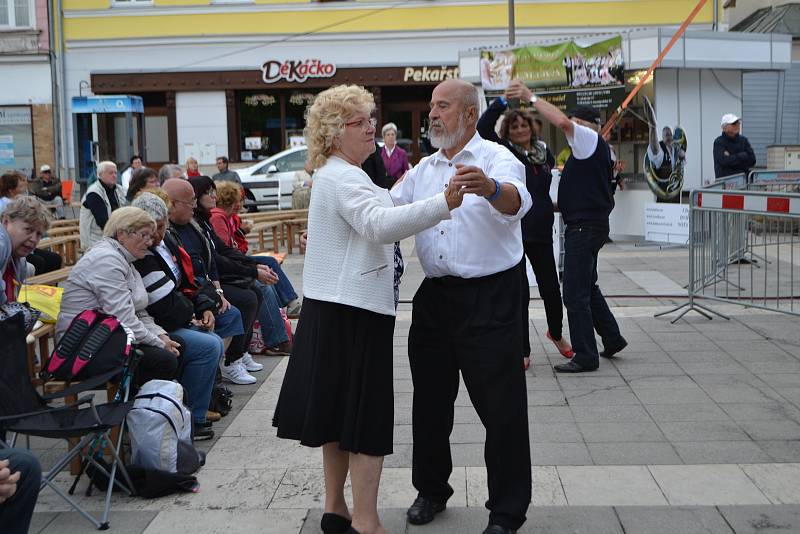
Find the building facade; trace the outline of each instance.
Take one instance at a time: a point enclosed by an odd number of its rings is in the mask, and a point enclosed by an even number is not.
[[[55,162],[55,155],[52,65],[50,59],[50,32],[48,0],[10,0],[0,4],[0,77],[3,81],[3,88],[0,92],[0,172],[11,169],[21,170],[27,175],[37,172],[40,166],[46,164],[53,166]]]
[[[319,91],[338,83],[360,83],[375,93],[379,121],[397,123],[400,137],[416,159],[424,153],[421,144],[431,89],[443,79],[457,75],[459,52],[478,45],[494,46],[509,42],[506,0],[452,0],[393,2],[386,0],[326,2],[303,0],[63,0],[65,59],[65,102],[78,95],[80,85],[89,86],[94,94],[131,94],[143,97],[145,106],[145,160],[152,165],[172,160],[182,164],[191,155],[208,165],[216,156],[225,155],[235,162],[253,161],[292,146],[302,134],[304,105]],[[677,26],[695,5],[695,0],[536,1],[516,4],[516,38],[520,41],[597,32],[617,32],[634,27]],[[695,19],[694,29],[712,29],[722,3],[710,2]]]

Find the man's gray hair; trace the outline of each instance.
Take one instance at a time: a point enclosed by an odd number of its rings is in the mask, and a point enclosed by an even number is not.
[[[116,169],[117,165],[111,161],[103,161],[98,163],[96,169],[96,175],[99,176],[104,173],[108,170],[112,168]]]
[[[474,85],[465,83],[461,92],[461,99],[464,110],[473,105],[476,109],[476,114],[480,114],[480,98],[477,87]]]
[[[167,218],[168,214],[168,209],[164,201],[153,193],[145,192],[140,192],[132,202],[131,206],[136,207],[144,211],[156,221]]]
[[[173,177],[173,173],[176,172],[182,176],[183,172],[182,168],[178,165],[174,164],[167,164],[162,166],[159,172],[158,179],[159,177],[159,183],[163,185],[165,181]]]

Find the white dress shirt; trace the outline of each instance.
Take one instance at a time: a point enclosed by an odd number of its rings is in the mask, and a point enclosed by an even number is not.
[[[415,240],[417,254],[427,277],[457,276],[463,278],[480,277],[504,271],[518,264],[523,256],[520,221],[532,206],[532,199],[525,185],[525,169],[513,154],[500,144],[484,140],[476,133],[464,148],[449,161],[442,150],[421,160],[390,193],[395,205],[402,205],[430,197],[445,190],[456,171],[455,164],[472,165],[481,168],[487,176],[501,183],[511,183],[519,191],[521,206],[517,214],[505,215],[498,211],[484,198],[474,194],[465,195],[462,206],[451,213],[451,219],[442,221],[432,228],[417,233]]]

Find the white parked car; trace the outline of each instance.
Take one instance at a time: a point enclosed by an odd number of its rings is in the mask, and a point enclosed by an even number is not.
[[[236,170],[244,187],[252,193],[258,206],[268,209],[276,209],[279,205],[281,209],[290,209],[292,204],[292,194],[295,172],[303,170],[307,156],[307,147],[301,146],[287,149],[246,168]],[[245,206],[252,205],[252,201],[246,201]]]

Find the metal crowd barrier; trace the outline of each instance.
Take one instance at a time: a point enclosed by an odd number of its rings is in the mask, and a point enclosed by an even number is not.
[[[692,192],[690,208],[689,271],[688,302],[656,316],[665,315],[684,309],[672,322],[676,322],[690,311],[695,311],[711,320],[711,314],[727,317],[697,302],[699,298],[786,313],[800,316],[800,194],[783,180],[771,181],[771,187],[784,189],[759,191],[753,190],[727,189],[714,185]],[[748,189],[752,185],[763,182],[747,183]]]

